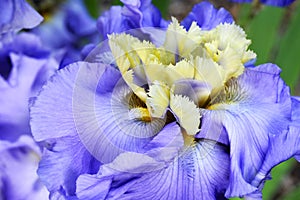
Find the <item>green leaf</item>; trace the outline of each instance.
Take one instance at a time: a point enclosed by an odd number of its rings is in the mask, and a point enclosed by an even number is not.
[[[246,32],[248,36],[252,41],[252,46],[251,44],[250,49],[254,50],[257,54],[257,64],[265,63],[270,62],[269,55],[276,40],[277,32],[281,19],[284,13],[284,9],[279,8],[275,7],[269,7],[267,6],[262,8],[262,9],[246,26]]]
[[[280,44],[280,48],[276,59],[275,62],[277,64],[282,68],[282,77],[286,82],[292,89],[293,92],[295,86],[296,86],[300,72],[300,63],[299,61],[300,53],[300,5],[299,3],[298,6],[296,10],[294,11],[289,27]]]
[[[271,172],[272,176],[272,180],[266,181],[266,183],[263,190],[263,196],[264,200],[270,200],[272,199],[272,195],[277,191],[284,178],[284,175],[288,173],[296,163],[297,162],[293,159],[291,159],[289,160],[284,162],[275,167]]]
[[[85,5],[88,11],[93,18],[97,18],[99,16],[100,8],[100,1],[98,0],[84,0]]]
[[[152,3],[159,9],[162,14],[163,17],[166,18],[168,14],[168,10],[169,2],[171,0],[152,0]]]

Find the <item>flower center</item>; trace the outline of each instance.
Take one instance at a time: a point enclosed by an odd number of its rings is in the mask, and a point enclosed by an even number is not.
[[[113,35],[109,36],[109,44],[113,55],[124,80],[132,90],[134,94],[130,102],[130,118],[145,121],[151,121],[151,118],[165,118],[168,112],[172,113],[177,121],[184,130],[186,135],[193,136],[199,132],[200,121],[200,117],[199,107],[206,105],[209,99],[214,99],[224,87],[226,82],[232,78],[236,78],[244,72],[244,63],[255,58],[256,55],[251,51],[247,50],[250,43],[242,29],[234,24],[222,24],[209,31],[202,31],[194,21],[188,31],[181,26],[175,18],[166,31],[166,37],[163,46],[157,47],[149,41],[142,41],[130,35],[126,34]],[[144,84],[148,85],[146,90]]]

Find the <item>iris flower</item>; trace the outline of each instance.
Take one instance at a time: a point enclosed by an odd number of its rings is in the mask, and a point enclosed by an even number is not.
[[[266,64],[251,68],[244,66],[255,59],[255,53],[248,49],[250,42],[241,28],[233,23],[222,23],[207,30],[198,27],[199,21],[193,21],[187,29],[173,18],[166,31],[163,44],[158,46],[150,41],[143,40],[126,33],[108,35],[109,50],[105,52],[112,60],[107,59],[100,62],[80,62],[74,63],[58,71],[43,88],[40,94],[34,101],[31,108],[31,126],[35,140],[45,142],[43,157],[38,170],[38,174],[50,192],[51,196],[68,198],[91,199],[219,199],[237,196],[260,198],[264,181],[268,178],[271,168],[281,162],[299,153],[299,130],[295,123],[298,119],[299,105],[296,99],[291,99],[288,88],[280,77],[280,70],[276,65]],[[290,152],[282,149],[285,145],[294,145]]]

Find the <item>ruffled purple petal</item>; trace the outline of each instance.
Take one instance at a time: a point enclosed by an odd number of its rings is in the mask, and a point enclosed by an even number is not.
[[[0,140],[0,199],[28,199],[37,200],[48,199],[48,192],[44,186],[40,182],[36,173],[38,167],[38,163],[40,159],[41,153],[39,148],[30,137],[26,136],[22,136],[19,140],[13,143],[8,142]]]
[[[231,167],[230,184],[226,193],[226,197],[241,196],[252,192],[257,189],[251,184],[263,162],[269,147],[270,138],[280,134],[289,127],[291,111],[291,105],[289,89],[279,77],[280,70],[277,66],[270,64],[266,64],[253,68],[248,68],[239,78],[228,83],[225,94],[220,94],[218,98],[211,103],[210,110],[203,110],[202,130],[198,137],[206,137],[210,138],[216,136],[215,140],[220,140],[220,135],[227,133],[230,145]],[[220,131],[216,133],[210,131],[210,127],[215,127],[212,131]]]
[[[39,176],[50,192],[50,194],[59,197],[65,197],[69,199],[69,197],[75,197],[76,180],[80,174],[88,173],[93,174],[97,172],[101,163],[91,156],[91,155],[82,144],[78,137],[61,137],[63,138],[49,140],[43,144],[46,148],[44,150],[42,159],[39,165],[38,172]]]
[[[188,15],[181,23],[186,29],[189,29],[193,21],[196,21],[198,25],[199,26],[204,30],[209,30],[215,28],[218,24],[223,23],[230,23],[234,22],[233,18],[229,12],[223,8],[217,9],[210,3],[206,1],[200,3],[195,5],[192,10]]]
[[[154,199],[223,199],[225,190],[228,184],[229,158],[226,148],[211,141],[200,141],[193,146],[187,149],[176,157],[169,163],[164,164],[156,161],[144,154],[129,153],[121,154],[122,158],[118,157],[113,163],[102,166],[98,175],[81,175],[77,181],[78,188],[77,192],[79,199],[92,199],[97,196],[98,199]],[[111,169],[111,165],[122,167],[124,164],[130,167],[123,171]]]
[[[168,26],[169,22],[164,20],[161,16],[160,11],[153,5],[152,5],[150,0],[145,1],[135,0],[123,0],[124,5],[123,7],[117,6],[112,6],[110,10],[103,13],[103,15],[98,18],[97,25],[99,31],[103,39],[107,39],[107,34],[125,32],[125,31],[142,39],[146,40],[150,40],[158,45],[163,43],[162,39],[165,33],[160,29],[164,29]]]
[[[152,27],[166,28],[168,24],[164,19],[162,19],[160,11],[151,3],[151,0],[142,1],[140,0],[122,0],[122,3],[124,3],[124,8],[123,6],[122,14],[127,17],[128,21],[128,23],[129,27],[133,28]]]
[[[75,136],[78,134],[85,147],[99,160],[104,163],[112,161],[119,153],[126,151],[141,151],[144,145],[146,144],[158,133],[165,123],[165,119],[154,119],[150,122],[144,122],[130,117],[130,110],[129,101],[132,91],[121,78],[120,72],[113,67],[104,64],[80,62],[72,64],[61,70],[50,80],[36,100],[31,108],[31,126],[34,137],[38,141],[46,140],[52,138],[58,138],[66,136]]]
[[[74,84],[76,79],[77,74],[81,65],[84,67],[89,64],[76,63],[57,72],[54,76],[50,78],[47,83],[43,88],[40,94],[37,98],[33,100],[30,110],[31,118],[31,129],[34,137],[36,141],[41,141],[54,138],[58,138],[68,136],[76,136],[77,134],[76,128],[73,117],[72,102]],[[91,72],[90,76],[94,75]],[[87,80],[89,80],[88,75]]]
[[[280,135],[276,135],[270,138],[270,141],[268,151],[266,152],[266,156],[261,167],[260,168],[251,184],[256,187],[257,187],[257,191],[254,192],[254,194],[261,193],[261,187],[268,178],[272,168],[281,163],[296,155],[299,156],[300,154],[300,127],[295,127],[291,126],[288,131],[286,131]]]
[[[106,39],[107,39],[107,35],[113,33],[120,33],[126,30],[127,30],[124,22],[126,17],[121,14],[122,8],[121,6],[112,6],[109,10],[105,12],[98,18],[97,23],[97,27],[103,40]]]
[[[300,124],[300,97],[292,97],[292,124],[295,126],[299,126]]]
[[[9,34],[9,32],[16,32],[24,28],[30,29],[40,24],[43,19],[43,17],[38,14],[25,0],[2,0],[0,3],[0,39],[4,39],[1,37],[5,34]]]

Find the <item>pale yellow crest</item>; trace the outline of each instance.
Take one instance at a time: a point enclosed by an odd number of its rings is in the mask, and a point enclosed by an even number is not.
[[[132,44],[139,42],[140,41],[136,38],[128,34],[123,33],[121,34],[113,34],[108,36],[109,40],[109,45],[111,49],[112,53],[121,72],[122,73],[124,72],[127,67],[127,62],[131,63],[130,64],[130,68],[140,64],[140,60],[137,54],[133,48]],[[122,66],[124,61],[126,61],[126,67]]]
[[[195,74],[195,79],[201,81],[208,83],[212,88],[218,88],[223,86],[227,80],[226,79],[226,72],[224,68],[210,58],[196,57],[194,60],[194,64],[196,69]]]
[[[148,97],[146,101],[146,104],[149,109],[152,116],[155,117],[160,118],[158,117],[163,117],[169,104],[170,95],[170,91],[169,87],[165,84],[161,82],[155,81],[149,88]]]
[[[127,84],[132,90],[141,100],[145,102],[147,97],[147,95],[144,88],[141,87],[134,83],[133,76],[133,72],[134,71],[130,70],[128,71],[123,74],[123,78],[124,80]]]
[[[191,101],[188,97],[179,95],[175,95],[171,94],[170,102],[170,106],[171,110],[175,115],[178,120],[181,127],[185,129],[186,133],[189,135],[194,135],[199,132],[200,119],[201,117],[199,110],[195,104],[195,103]]]

